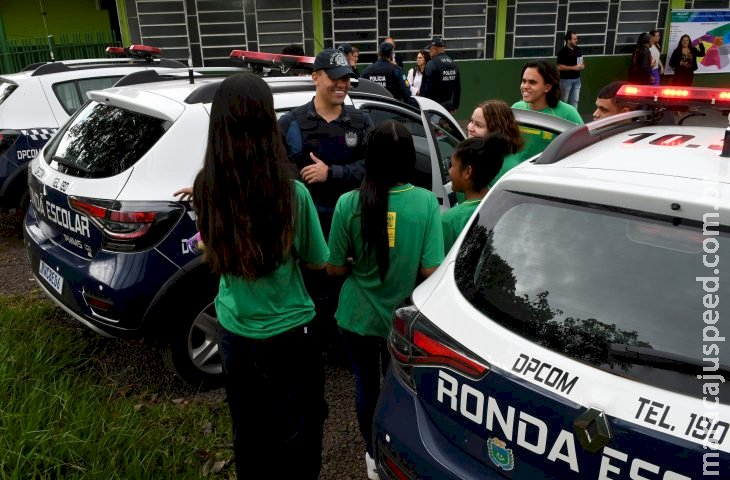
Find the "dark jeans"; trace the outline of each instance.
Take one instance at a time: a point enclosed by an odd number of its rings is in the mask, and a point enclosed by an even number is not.
[[[355,404],[359,427],[365,441],[367,452],[373,457],[372,426],[374,413],[380,391],[381,379],[386,373],[390,358],[386,344],[386,339],[376,336],[363,336],[344,329],[340,329],[341,336],[351,362],[355,381]]]
[[[255,478],[264,470],[271,478],[317,479],[320,472],[323,424],[327,414],[327,406],[324,399],[324,374],[321,353],[311,325],[293,329],[269,339],[257,340],[239,336],[222,329],[219,341],[225,376],[225,386],[233,423],[235,461],[238,479]]]

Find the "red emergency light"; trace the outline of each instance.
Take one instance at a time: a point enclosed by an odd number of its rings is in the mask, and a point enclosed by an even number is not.
[[[258,68],[267,67],[280,69],[283,73],[287,73],[292,68],[311,71],[315,60],[313,57],[269,53],[241,50],[234,50],[229,54],[230,58],[247,64],[253,68]]]
[[[158,57],[162,51],[160,48],[143,45],[131,45],[127,48],[121,47],[107,47],[105,50],[107,54],[119,57],[129,57],[142,58],[148,61]]]
[[[125,57],[126,55],[125,49],[122,47],[107,47],[105,50],[106,53],[112,55],[116,56]]]
[[[623,85],[616,96],[616,101],[620,103],[646,105],[667,106],[671,105],[688,106],[699,106],[725,108],[730,107],[730,90],[718,88],[665,86],[631,85]]]
[[[160,48],[143,45],[131,45],[128,49],[129,53],[133,55],[145,57],[151,56],[160,55],[162,51]]]

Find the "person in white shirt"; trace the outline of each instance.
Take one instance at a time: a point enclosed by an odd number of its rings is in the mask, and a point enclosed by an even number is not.
[[[407,81],[412,94],[413,95],[419,95],[420,88],[423,76],[426,65],[430,59],[430,55],[428,51],[424,50],[420,50],[417,55],[416,60],[416,66],[409,70],[407,76]]]
[[[650,49],[652,61],[651,65],[652,65],[651,77],[652,85],[660,85],[660,76],[663,72],[664,67],[660,59],[661,55],[661,49],[660,44],[661,36],[659,30],[652,30],[648,33],[652,36],[652,43]]]

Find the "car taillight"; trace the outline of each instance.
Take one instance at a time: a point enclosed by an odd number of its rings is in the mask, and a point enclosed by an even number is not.
[[[396,374],[409,385],[412,389],[416,390],[412,372],[414,367],[423,366],[443,366],[474,379],[482,378],[489,370],[489,364],[447,335],[432,323],[413,306],[397,309],[388,343],[394,362]]]
[[[18,138],[20,134],[18,131],[12,130],[0,130],[0,155],[2,155],[15,143]]]
[[[103,247],[108,250],[121,251],[137,251],[152,247],[163,239],[184,213],[184,208],[179,204],[171,202],[142,202],[128,201],[124,202],[76,197],[69,197],[69,205],[71,209],[86,216],[103,232],[104,238]]]

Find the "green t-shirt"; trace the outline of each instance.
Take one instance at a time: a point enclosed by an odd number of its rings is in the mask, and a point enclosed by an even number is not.
[[[479,204],[482,199],[467,200],[448,210],[443,213],[441,218],[443,231],[444,243],[444,250],[447,254],[458,237],[471,216]]]
[[[298,259],[308,263],[323,265],[328,261],[329,252],[310,193],[302,183],[295,181],[295,226],[293,250],[296,254],[296,258],[291,257],[274,271],[267,276],[254,280],[248,280],[230,275],[223,275],[220,280],[219,291],[215,299],[215,306],[220,324],[228,331],[248,338],[261,339],[269,338],[311,321],[315,315],[314,305],[305,288],[298,263]]]
[[[374,253],[364,254],[358,190],[342,194],[336,205],[329,238],[330,256],[329,263],[336,266],[346,266],[348,256],[353,258],[352,271],[345,281],[341,291],[335,317],[340,327],[356,334],[386,337],[391,329],[393,310],[411,294],[416,285],[419,267],[429,268],[438,266],[444,258],[443,237],[439,215],[439,205],[433,193],[410,184],[391,188],[388,203],[388,233],[390,241],[390,263],[384,282],[380,279],[378,266]]]
[[[494,178],[489,184],[488,187],[491,188],[504,174],[524,161],[527,157],[523,156],[524,149],[517,153],[508,155],[504,157],[503,163],[501,169]]]
[[[525,144],[521,153],[524,159],[528,159],[542,152],[555,137],[553,133],[529,127],[520,126],[520,130],[525,141]],[[558,101],[558,104],[554,107],[547,107],[539,112],[568,120],[579,125],[584,125],[581,116],[573,106],[562,101]],[[531,110],[529,103],[522,101],[518,101],[512,105],[512,108]]]

